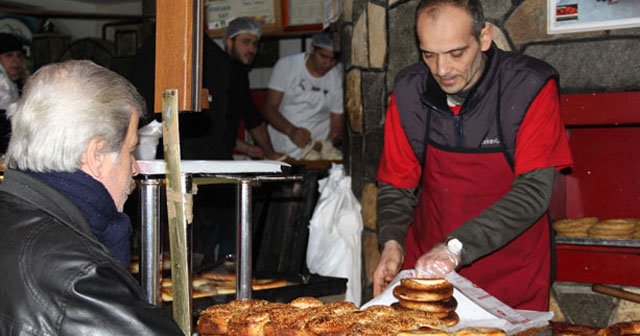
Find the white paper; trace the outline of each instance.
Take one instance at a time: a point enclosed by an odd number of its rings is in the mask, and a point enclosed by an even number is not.
[[[181,163],[181,169],[182,173],[190,173],[195,174],[200,173],[207,174],[227,174],[250,173],[279,173],[283,172],[282,167],[287,167],[291,165],[280,161],[258,160],[220,160],[216,161],[206,160],[183,160]],[[140,174],[145,175],[160,175],[166,173],[166,164],[164,160],[139,160],[137,162],[140,168]]]
[[[510,335],[529,329],[547,325],[553,316],[553,312],[544,312],[521,310],[515,310],[500,301],[455,272],[444,277],[454,285],[454,296],[458,302],[456,312],[459,316],[460,322],[448,330],[453,331],[466,327],[494,327],[502,329]],[[397,275],[383,293],[362,306],[362,309],[375,305],[389,305],[398,301],[393,295],[393,288],[400,284],[400,279],[415,276],[414,270],[404,270]]]

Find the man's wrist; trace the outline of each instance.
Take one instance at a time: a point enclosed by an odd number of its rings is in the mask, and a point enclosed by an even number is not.
[[[286,134],[289,138],[293,138],[297,129],[297,127],[293,126],[286,132]]]
[[[383,250],[388,248],[393,249],[397,249],[401,251],[403,253],[404,250],[401,244],[395,240],[388,240],[383,243]]]
[[[446,239],[445,244],[449,252],[459,257],[461,256],[463,248],[463,243],[458,239],[454,237],[450,237]]]

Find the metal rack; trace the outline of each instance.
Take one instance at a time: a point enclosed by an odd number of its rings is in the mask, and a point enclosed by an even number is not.
[[[252,259],[251,233],[252,188],[266,182],[302,181],[302,176],[285,174],[286,163],[264,161],[252,162],[222,161],[181,161],[181,175],[185,193],[167,197],[181,200],[184,204],[187,214],[191,213],[191,198],[194,185],[238,183],[237,205],[239,213],[237,225],[237,261],[236,265],[237,281],[236,300],[251,299]],[[139,161],[142,177],[140,182],[141,204],[141,234],[142,238],[140,258],[141,282],[148,303],[160,304],[159,284],[160,268],[160,234],[161,188],[165,187],[165,162],[160,160]],[[180,283],[174,280],[175,292],[181,290],[189,293],[185,303],[173,305],[174,313],[178,310],[183,319],[191,321],[193,303],[191,297],[191,267],[188,256],[190,253],[188,244],[179,244],[179,249],[172,247],[172,254],[182,254],[184,258],[172,258],[172,269],[186,270],[186,279]],[[170,234],[179,236],[181,232],[174,231]]]

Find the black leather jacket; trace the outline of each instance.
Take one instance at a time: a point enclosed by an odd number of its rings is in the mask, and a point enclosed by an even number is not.
[[[8,170],[0,187],[0,270],[0,336],[34,335],[184,335],[170,316],[158,308],[146,303],[139,286],[126,269],[119,265],[104,246],[97,241],[82,213],[64,196],[46,185],[19,171]]]

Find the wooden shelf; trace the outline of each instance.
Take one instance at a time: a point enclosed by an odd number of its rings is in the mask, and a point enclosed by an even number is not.
[[[0,6],[0,12],[11,14],[15,14],[38,17],[55,18],[77,19],[96,20],[143,20],[144,17],[140,15],[114,14],[88,13],[84,13],[68,11],[62,11],[42,9],[43,8],[27,7],[18,8],[16,7]]]

